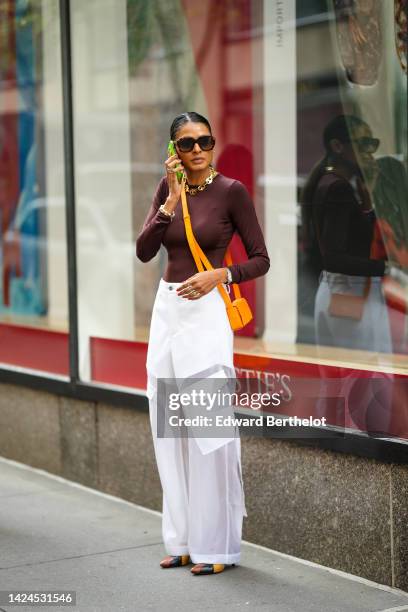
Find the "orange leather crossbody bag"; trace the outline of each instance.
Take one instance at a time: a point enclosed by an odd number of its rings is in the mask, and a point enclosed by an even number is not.
[[[237,283],[232,283],[235,299],[231,300],[229,294],[221,282],[217,287],[225,304],[227,313],[231,327],[235,331],[241,329],[253,319],[253,315],[247,300],[241,296],[240,290]],[[183,213],[183,217],[188,243],[196,264],[198,270],[201,271],[214,269],[213,267],[197,242],[192,230],[191,221],[188,209],[185,188],[185,180],[184,177],[181,186],[181,194]],[[232,264],[232,259],[229,247],[225,256],[225,260],[228,266]]]

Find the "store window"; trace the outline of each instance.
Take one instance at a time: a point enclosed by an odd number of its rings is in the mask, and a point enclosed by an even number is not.
[[[79,320],[79,369],[81,382],[144,393],[146,352],[153,299],[167,260],[164,248],[149,263],[141,263],[135,256],[135,242],[164,169],[170,123],[178,113],[192,109],[208,117],[216,135],[215,166],[222,173],[241,181],[248,189],[265,236],[271,262],[267,276],[240,285],[256,316],[235,338],[235,363],[238,375],[259,381],[283,397],[276,414],[327,419],[331,433],[351,432],[393,438],[408,438],[408,276],[407,13],[403,0],[284,0],[157,0],[71,0],[72,75],[76,244],[66,243],[61,53],[59,2],[52,0],[0,0],[0,367],[69,376],[69,341],[67,257],[76,253],[78,275],[76,291]],[[238,235],[232,238],[232,255],[236,262],[247,256]]]
[[[407,154],[407,71],[406,60],[407,30],[406,3],[390,0],[379,2],[368,0],[335,0],[327,2],[328,21],[311,22],[297,28],[297,154],[299,211],[297,276],[298,292],[297,347],[307,353],[310,347],[315,347],[321,377],[331,376],[324,364],[338,362],[341,380],[331,388],[331,393],[345,395],[349,405],[344,424],[352,429],[406,437],[408,429],[404,406],[408,400],[407,378],[408,356],[407,316],[408,308],[408,221],[406,204],[408,195]],[[324,383],[320,393],[325,394]]]
[[[406,438],[407,303],[407,150],[406,23],[404,3],[392,0],[330,0],[317,2],[228,0],[215,1],[71,0],[77,242],[80,376],[83,381],[143,391],[145,387],[145,361],[151,312],[157,285],[167,262],[164,249],[146,264],[135,257],[135,242],[163,172],[170,126],[175,114],[193,109],[208,117],[216,136],[215,165],[219,171],[244,183],[250,193],[267,242],[272,265],[267,276],[241,285],[255,315],[253,322],[235,336],[236,370],[269,382],[285,395],[282,412],[326,416],[334,428]],[[326,200],[321,201],[320,178],[341,169],[347,174]],[[312,383],[307,402],[296,384],[301,377]],[[246,256],[237,236],[233,241],[234,260]]]
[[[65,222],[64,176],[59,14],[58,3],[51,0],[0,0],[0,361],[8,366],[16,366],[68,376],[68,320],[67,257]]]
[[[135,239],[142,225],[158,183],[163,175],[170,125],[175,115],[187,109],[193,109],[209,117],[217,137],[216,163],[219,170],[244,181],[253,196],[260,218],[263,214],[262,185],[257,185],[255,168],[263,163],[254,157],[262,153],[253,143],[262,135],[262,112],[258,98],[262,86],[261,49],[254,41],[253,34],[261,25],[261,5],[247,1],[218,3],[174,2],[151,3],[135,0],[103,0],[84,2],[75,0],[71,4],[72,15],[77,225],[78,287],[81,378],[86,381],[103,382],[143,389],[145,384],[145,359],[150,319],[156,287],[165,266],[166,256],[164,251],[145,265],[135,258]],[[243,290],[257,312],[257,318],[245,333],[250,338],[263,333],[264,317],[263,281],[248,283]],[[233,257],[243,256],[242,245],[234,238]]]

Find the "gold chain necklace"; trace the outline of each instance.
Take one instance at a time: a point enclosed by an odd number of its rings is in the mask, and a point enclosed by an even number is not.
[[[188,185],[187,180],[185,183],[185,191],[191,195],[192,196],[196,195],[198,191],[203,191],[207,186],[213,182],[213,180],[218,173],[211,164],[210,167],[210,175],[206,178],[204,182],[198,186],[193,188]]]

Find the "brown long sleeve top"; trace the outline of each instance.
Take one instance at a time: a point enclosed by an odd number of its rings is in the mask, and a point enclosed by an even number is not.
[[[240,283],[266,274],[270,266],[270,261],[263,236],[250,195],[246,188],[240,181],[218,174],[211,184],[194,196],[187,195],[187,200],[193,232],[199,244],[214,268],[223,267],[223,259],[228,246],[235,231],[239,234],[246,249],[248,260],[228,266],[231,272],[233,282]],[[141,261],[146,262],[154,258],[162,243],[168,252],[168,264],[163,277],[167,282],[181,282],[196,273],[197,269],[187,241],[182,211],[181,197],[177,205],[173,219],[158,210],[160,205],[164,204],[169,192],[167,178],[163,177],[158,184],[152,203],[143,226],[136,240],[136,254]]]

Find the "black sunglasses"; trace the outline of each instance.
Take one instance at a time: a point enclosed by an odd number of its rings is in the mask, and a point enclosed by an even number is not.
[[[184,153],[192,151],[197,142],[201,150],[205,151],[209,151],[213,149],[215,144],[215,139],[210,135],[204,135],[196,139],[189,137],[183,137],[174,142],[182,153]]]
[[[348,142],[356,143],[357,147],[360,152],[372,153],[376,152],[380,144],[380,139],[371,137],[362,137],[357,139],[350,139]]]

